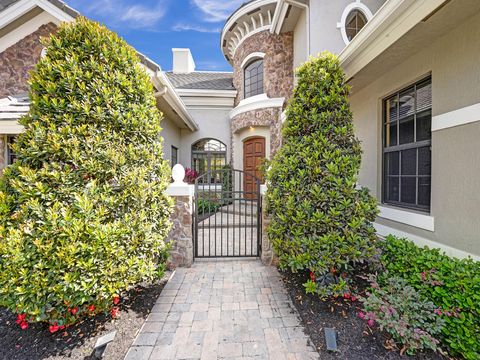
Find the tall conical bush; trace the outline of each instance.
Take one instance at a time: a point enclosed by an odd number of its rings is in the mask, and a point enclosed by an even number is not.
[[[164,193],[170,178],[170,167],[163,158],[160,119],[150,78],[140,64],[137,54],[126,42],[103,26],[80,17],[73,23],[61,25],[55,35],[45,41],[46,53],[30,75],[30,112],[20,121],[26,131],[19,136],[15,149],[18,161],[6,169],[0,183],[0,304],[20,314],[19,320],[49,322],[55,329],[74,322],[83,316],[110,309],[124,290],[163,269],[168,250],[164,242],[170,227],[171,199]]]
[[[271,219],[268,234],[282,267],[289,268],[293,271],[310,270],[312,279],[305,284],[307,291],[327,295],[344,291],[347,285],[341,274],[347,273],[353,265],[364,260],[373,254],[376,235],[372,225],[377,213],[376,201],[365,188],[357,189],[357,180],[361,159],[361,146],[355,135],[348,99],[349,91],[343,72],[335,55],[324,53],[317,58],[312,58],[297,70],[298,82],[292,99],[287,109],[286,123],[283,129],[283,145],[270,163],[266,178],[268,183],[267,204]]]

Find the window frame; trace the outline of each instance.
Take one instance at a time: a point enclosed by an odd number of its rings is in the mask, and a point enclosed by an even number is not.
[[[244,99],[263,94],[264,92],[264,78],[265,74],[264,69],[264,59],[260,57],[258,58],[254,58],[247,62],[243,69],[243,91]],[[249,83],[248,86],[250,89],[253,84],[256,86],[254,91],[251,89],[247,92],[247,72],[251,66],[256,63],[261,63],[261,71],[262,76],[261,81],[257,80],[255,83]],[[253,75],[259,77],[260,71],[257,71],[256,75]],[[250,74],[249,79],[252,77]]]
[[[382,98],[381,102],[382,106],[381,127],[382,125],[382,144],[381,161],[382,167],[381,180],[381,201],[383,205],[412,210],[427,213],[431,213],[432,187],[432,112],[433,105],[432,96],[432,76],[429,74],[415,81],[410,84],[399,89]],[[400,119],[400,108],[399,103],[400,95],[411,89],[414,89],[415,103],[413,115],[413,141],[408,143],[400,144],[400,120],[409,118],[406,116]],[[387,102],[395,97],[397,102],[396,111],[396,144],[386,147],[386,128],[391,122],[387,122]],[[430,139],[417,141],[417,119],[418,115],[430,112]],[[402,183],[402,176],[405,178],[411,177],[415,178],[415,204],[409,203],[402,201],[401,193]],[[415,175],[402,175],[402,151],[416,149]],[[420,85],[430,85],[430,102],[429,107],[418,110],[417,105],[418,94],[417,90]],[[430,148],[430,170],[429,175],[419,174],[419,149]],[[428,206],[419,204],[419,178],[426,178],[430,179],[429,190],[430,197]],[[386,178],[393,176],[398,177],[399,190],[398,193],[398,201],[392,200],[387,200],[388,183]],[[398,175],[391,175],[387,174],[386,161],[386,153],[398,153]]]
[[[344,24],[346,36],[349,42],[351,42],[366,25],[369,21],[367,16],[362,10],[358,8],[354,8],[349,12],[347,16]],[[356,17],[356,21],[355,30],[356,31],[355,36],[354,34],[350,40],[349,38],[348,29],[349,31],[348,21],[352,14]],[[358,25],[358,16],[362,16],[364,21],[364,24],[359,30]]]
[[[212,160],[216,156],[222,160],[224,164],[220,167],[227,165],[227,145],[221,141],[217,139],[213,138],[204,138],[198,140],[191,145],[191,168],[197,172],[199,177],[205,174],[209,173],[214,172],[222,169],[215,166],[212,167]],[[210,140],[217,141],[224,150],[194,150],[194,147],[198,144],[203,141],[212,141]],[[198,170],[195,165],[195,155],[202,155],[204,160],[205,158],[207,163],[207,168],[205,172],[201,173],[199,168]],[[201,183],[208,184],[214,184],[220,182],[219,172],[218,174],[214,174],[205,180],[208,180]]]
[[[7,135],[6,140],[6,165],[12,165],[15,161],[17,157],[16,153],[11,149],[11,145],[15,143],[15,139],[19,136],[17,135]]]
[[[172,167],[178,164],[178,148],[172,145],[171,146],[171,165]],[[175,154],[175,162],[174,159],[174,152]]]
[[[373,16],[373,14],[370,9],[366,5],[359,1],[355,1],[347,5],[344,10],[342,14],[340,22],[337,23],[337,28],[339,28],[341,32],[342,38],[346,46],[351,42],[348,38],[346,30],[346,22],[349,16],[353,11],[358,10],[365,16],[366,20],[366,26]]]

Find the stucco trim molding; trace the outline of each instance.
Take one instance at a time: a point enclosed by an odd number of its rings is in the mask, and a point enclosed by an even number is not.
[[[4,27],[14,20],[18,18],[29,11],[38,6],[45,11],[49,13],[60,21],[71,22],[74,18],[65,12],[60,9],[56,6],[45,0],[22,0],[12,5],[2,12],[2,16],[0,22],[0,28]]]
[[[24,127],[17,122],[19,121],[13,120],[0,120],[0,134],[16,135],[21,133],[24,131]]]
[[[351,78],[404,35],[446,1],[444,0],[427,0],[421,1],[399,0],[397,1],[387,1],[373,16],[358,35],[343,49],[339,55],[339,59],[347,78]]]
[[[480,103],[478,103],[473,105],[465,107],[432,117],[432,131],[437,131],[475,122],[480,121]]]
[[[427,246],[430,248],[436,248],[441,250],[445,252],[445,254],[452,257],[456,257],[461,259],[470,257],[476,261],[480,261],[480,256],[466,252],[462,250],[451,247],[447,245],[436,242],[419,236],[398,230],[388,226],[382,224],[374,223],[374,226],[379,236],[384,237],[389,235],[393,235],[400,238],[404,238],[412,241],[418,246],[422,247]]]
[[[357,0],[347,5],[342,14],[340,22],[337,23],[337,28],[339,28],[344,42],[347,46],[350,42],[346,32],[346,23],[348,15],[354,10],[358,10],[364,14],[367,20],[367,22],[370,21],[373,15],[369,8],[364,4],[360,2],[362,0]]]
[[[269,108],[275,108],[282,107],[285,101],[285,97],[277,98],[270,98],[265,94],[261,94],[259,95],[253,96],[242,100],[230,113],[230,119],[232,119],[238,115],[246,112],[260,109]]]
[[[408,225],[415,227],[433,232],[434,230],[434,217],[429,215],[421,214],[414,212],[399,209],[383,206],[379,206],[380,212],[379,217]]]
[[[265,53],[261,52],[254,52],[245,57],[241,64],[241,68],[243,69],[251,60],[256,59],[262,59],[265,57]]]

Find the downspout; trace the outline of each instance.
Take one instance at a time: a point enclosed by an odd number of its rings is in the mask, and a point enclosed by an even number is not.
[[[166,86],[163,86],[160,90],[154,93],[155,98],[156,97],[160,97],[163,96],[167,93],[168,89]]]
[[[187,126],[191,131],[196,131],[199,129],[198,126],[191,116],[187,109],[185,105],[178,94],[177,94],[172,85],[166,76],[162,71],[157,71],[153,77],[153,81],[156,86],[161,90],[155,93],[155,97],[168,95],[173,101],[181,114],[179,114]]]

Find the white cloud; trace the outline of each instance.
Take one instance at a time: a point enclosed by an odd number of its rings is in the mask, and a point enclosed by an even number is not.
[[[139,5],[133,5],[125,8],[121,17],[122,21],[128,22],[132,21],[140,25],[148,27],[153,25],[164,16],[165,12],[165,8],[160,6],[154,9],[152,9]]]
[[[221,29],[217,27],[213,28],[192,24],[178,23],[172,27],[172,30],[178,32],[187,31],[191,31],[203,33],[218,33],[222,30]]]
[[[150,28],[158,22],[165,14],[166,7],[165,0],[156,0],[145,5],[138,5],[134,0],[96,0],[88,5],[85,4],[85,0],[72,0],[69,3],[80,11],[84,11],[88,14],[96,15],[102,17],[102,20],[107,20],[111,23],[119,25],[124,25],[131,28],[142,29],[146,29]]]
[[[225,20],[229,17],[231,13],[243,4],[246,0],[191,0],[204,14],[203,20],[209,22],[220,22]]]

